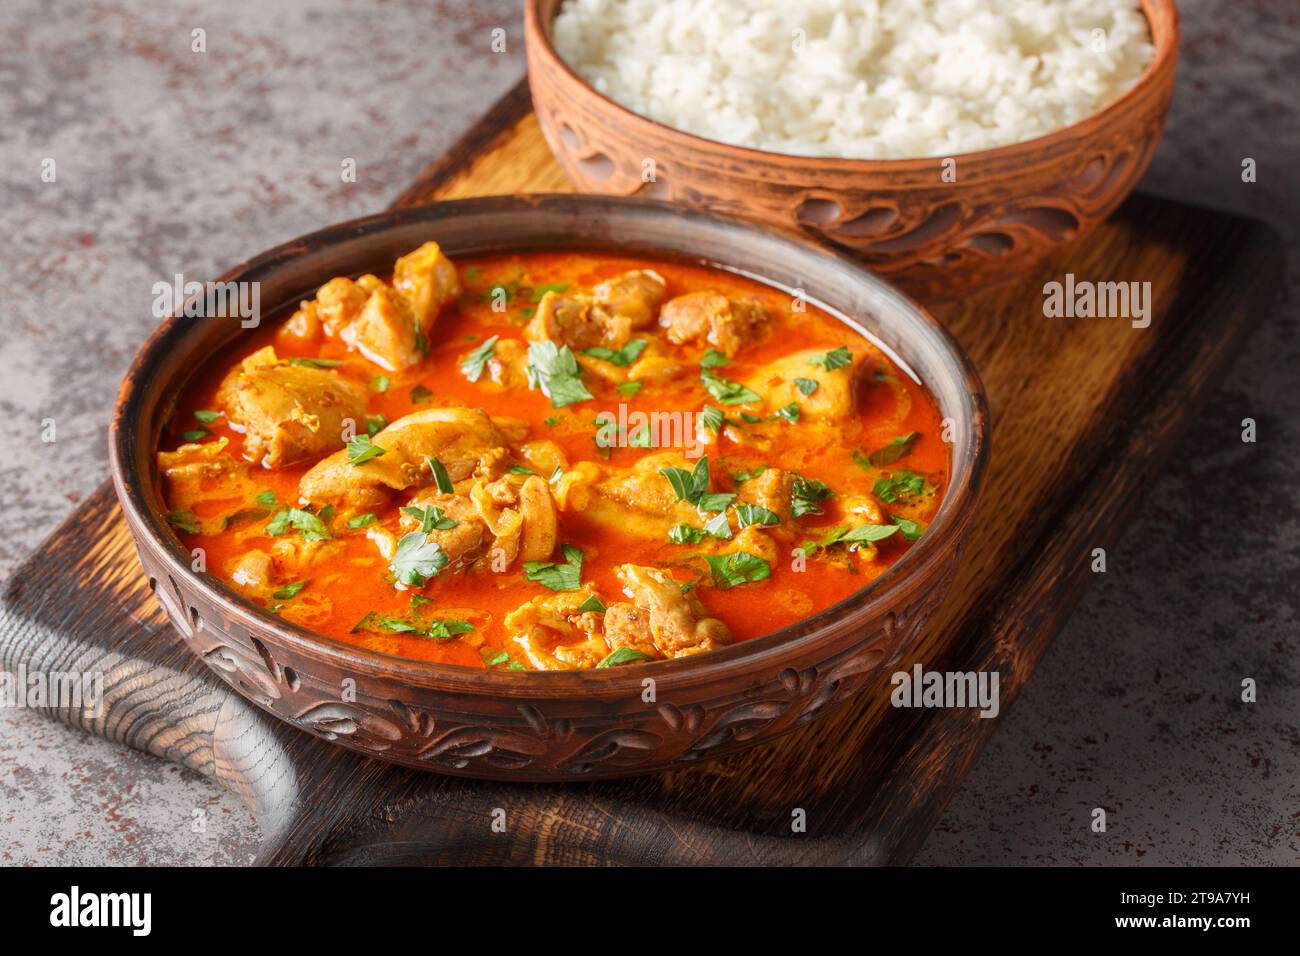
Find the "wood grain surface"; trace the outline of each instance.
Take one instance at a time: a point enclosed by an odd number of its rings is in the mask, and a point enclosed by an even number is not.
[[[6,588],[0,613],[0,658],[7,669],[104,671],[107,703],[103,716],[51,710],[58,719],[197,769],[242,795],[266,826],[263,863],[904,863],[916,851],[998,722],[966,709],[909,710],[890,707],[888,683],[863,693],[859,703],[764,747],[687,770],[598,784],[511,786],[452,779],[371,762],[279,724],[228,690],[182,647],[149,594],[110,488],[105,484],[16,572]],[[928,670],[997,670],[1004,714],[1090,581],[1091,550],[1113,546],[1141,496],[1277,286],[1280,245],[1271,229],[1251,220],[1138,195],[1078,247],[1016,282],[936,310],[975,360],[989,392],[993,429],[990,474],[975,533],[950,596],[903,666],[921,661]],[[476,194],[568,189],[541,137],[521,85],[399,199],[398,206]],[[1136,330],[1124,319],[1044,317],[1042,287],[1070,272],[1082,280],[1151,282],[1151,327]],[[807,832],[791,832],[794,811],[806,813]],[[495,810],[505,811],[505,832],[492,829]]]

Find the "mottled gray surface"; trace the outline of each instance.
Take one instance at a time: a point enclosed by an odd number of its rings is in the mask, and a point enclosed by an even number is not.
[[[203,280],[256,251],[327,222],[377,210],[523,72],[516,2],[276,3],[96,3],[7,0],[0,9],[0,233],[7,241],[0,273],[0,411],[17,436],[0,481],[0,577],[106,476],[105,413],[129,358],[150,329],[151,283],[179,272]],[[1292,267],[1286,297],[1269,316],[1146,503],[1082,606],[1052,648],[917,859],[924,863],[1296,863],[1300,844],[1297,564],[1300,560],[1298,286]],[[259,834],[244,808],[196,775],[18,711],[0,711],[0,860],[16,863],[234,863],[248,861]],[[1267,216],[1296,240],[1300,111],[1289,91],[1300,64],[1300,13],[1294,5],[1183,3],[1185,40],[1172,125],[1145,188]],[[1239,422],[1249,415],[1261,423],[1258,444],[1242,445]],[[1259,704],[1236,702],[1245,675],[1260,682]],[[1106,834],[1089,832],[1089,812],[1098,805],[1110,810]],[[1239,182],[1243,155],[1259,161],[1259,183]],[[507,53],[488,52],[494,26],[507,29]],[[339,163],[355,157],[359,182],[339,182]],[[190,30],[206,29],[208,53],[190,53]],[[43,418],[56,419],[58,442],[38,441]],[[57,161],[57,183],[40,182],[43,158]]]

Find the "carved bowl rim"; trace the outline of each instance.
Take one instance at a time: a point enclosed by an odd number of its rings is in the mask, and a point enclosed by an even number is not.
[[[525,0],[525,41],[529,70],[529,82],[536,102],[540,83],[562,86],[561,98],[582,104],[629,130],[639,141],[668,143],[677,148],[676,157],[695,155],[729,163],[734,167],[797,166],[808,169],[807,181],[816,183],[820,175],[831,173],[892,176],[923,175],[927,182],[933,180],[934,163],[946,158],[957,159],[963,167],[993,176],[1022,168],[1076,148],[1077,141],[1115,124],[1123,124],[1140,102],[1171,88],[1178,56],[1179,20],[1175,0],[1139,0],[1150,30],[1155,53],[1134,85],[1105,107],[1072,124],[1019,143],[942,156],[890,159],[872,159],[800,155],[735,145],[684,131],[633,111],[595,89],[558,54],[550,40],[551,24],[563,0]],[[551,143],[554,152],[568,152]],[[962,180],[971,183],[970,172]],[[543,124],[548,141],[552,138]]]
[[[722,214],[645,199],[566,194],[532,194],[452,200],[377,214],[337,224],[283,243],[229,270],[214,282],[266,281],[299,261],[339,269],[338,250],[404,230],[418,229],[428,239],[460,222],[554,219],[573,225],[590,221],[635,226],[628,234],[640,237],[652,226],[709,250],[714,264],[745,271],[736,254],[711,255],[723,236],[739,241],[753,262],[762,253],[792,269],[817,267],[845,284],[834,293],[842,300],[852,290],[882,311],[859,319],[837,318],[895,351],[907,367],[931,366],[927,387],[956,425],[948,492],[927,532],[892,569],[846,599],[786,628],[710,653],[623,668],[546,672],[470,668],[390,656],[338,641],[272,615],[211,574],[192,571],[191,557],[167,522],[153,462],[157,440],[169,406],[212,349],[233,340],[239,327],[215,333],[180,314],[168,315],[139,350],[122,383],[110,423],[109,446],[113,483],[134,540],[178,579],[185,579],[231,623],[253,636],[321,664],[332,664],[350,673],[435,691],[539,701],[567,698],[623,699],[640,693],[642,677],[653,676],[661,687],[687,688],[714,682],[743,687],[773,678],[783,668],[809,666],[845,648],[846,620],[856,625],[880,621],[938,580],[961,552],[983,484],[989,437],[987,400],[981,380],[962,348],[929,312],[891,284],[849,258],[806,239],[777,232]],[[609,235],[573,239],[557,225],[537,226],[555,231],[554,244],[587,249],[640,249],[636,237],[619,246]],[[521,249],[520,243],[509,236],[483,238],[475,251]],[[306,288],[263,310],[276,321],[281,307],[310,292]],[[691,254],[658,245],[645,253],[679,257]]]

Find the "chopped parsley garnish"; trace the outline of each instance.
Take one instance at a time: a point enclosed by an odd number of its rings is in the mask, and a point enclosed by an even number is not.
[[[257,505],[268,508],[273,507],[279,502],[274,491],[268,490],[264,490],[254,497],[254,501]]]
[[[649,655],[632,647],[619,647],[597,663],[596,668],[606,668],[618,666],[629,663],[654,659]]]
[[[370,386],[373,391],[381,394],[387,392],[390,384],[390,380],[388,376],[384,375],[375,375],[371,381]]]
[[[343,360],[307,357],[288,357],[283,360],[292,365],[321,369],[326,369],[341,366]]]
[[[705,530],[682,523],[679,523],[669,530],[668,537],[671,542],[681,544],[688,544],[697,543],[705,537]]]
[[[525,669],[524,665],[519,662],[512,659],[506,651],[499,651],[497,653],[485,658],[484,662],[486,667],[498,667],[505,665],[503,669],[508,670],[521,670]]]
[[[725,511],[721,511],[712,519],[705,524],[704,531],[716,538],[723,539],[730,539],[732,535],[729,519]]]
[[[509,474],[524,476],[528,476],[536,474],[534,470],[526,466],[520,465],[512,465],[507,470]]]
[[[752,525],[767,526],[776,525],[780,523],[779,515],[767,508],[759,505],[749,504],[736,506],[737,513],[741,529]]]
[[[926,493],[927,486],[924,476],[908,470],[902,470],[885,474],[874,484],[872,494],[886,502],[892,504],[907,499],[914,499]]]
[[[888,516],[889,520],[899,527],[905,539],[909,541],[915,541],[919,539],[925,530],[924,526],[918,522],[913,520],[901,517],[897,515],[889,514]]]
[[[566,560],[562,562],[525,562],[523,566],[526,579],[544,586],[553,591],[569,591],[578,590],[581,585],[580,577],[584,554],[577,547],[566,544],[562,547]]]
[[[381,614],[371,611],[352,628],[353,633],[366,630],[380,630],[430,638],[441,641],[450,639],[464,633],[474,630],[473,624],[457,619],[432,619],[425,622],[413,621],[394,616]],[[418,607],[415,599],[422,596],[412,595],[412,607]],[[422,603],[428,603],[429,599],[424,598]]]
[[[446,516],[443,509],[433,506],[422,507],[416,506],[405,506],[400,509],[402,514],[412,517],[419,523],[419,531],[426,534],[436,530],[449,530],[456,527],[458,522]]]
[[[562,478],[564,471],[560,465],[556,465],[554,470],[548,480],[549,483],[554,484]]]
[[[291,599],[297,596],[298,593],[310,583],[310,579],[301,581],[290,583],[283,586],[273,592],[272,596],[277,599]]]
[[[776,410],[773,417],[778,417],[792,423],[797,422],[800,416],[800,409],[797,403],[793,402]]]
[[[701,368],[706,369],[711,369],[721,367],[727,364],[729,360],[725,354],[716,349],[710,348],[704,354],[701,358],[700,363]]]
[[[643,382],[636,380],[630,380],[617,385],[616,390],[625,397],[631,397],[638,393],[643,387]]]
[[[771,571],[768,561],[747,552],[742,551],[718,556],[704,556],[711,570],[714,583],[719,589],[726,590],[744,583],[761,581],[770,577]]]
[[[454,487],[445,466],[441,462],[437,457],[429,457],[427,461],[435,481],[436,486],[441,493],[448,494],[454,494]]]
[[[627,366],[632,364],[647,346],[646,339],[630,339],[622,348],[615,350],[604,347],[594,347],[582,349],[582,354],[608,362],[618,366]]]
[[[553,407],[562,407],[594,398],[581,380],[581,372],[575,355],[568,346],[558,347],[551,341],[530,342],[528,354],[528,371],[530,382],[539,385],[552,402]]]
[[[740,483],[759,477],[767,470],[767,466],[759,466],[751,470],[733,473],[732,477],[735,482]]]
[[[791,494],[792,516],[797,518],[807,514],[822,514],[822,509],[819,503],[832,496],[834,492],[824,483],[818,480],[804,478],[798,475],[793,481]]]
[[[449,560],[436,543],[429,541],[426,532],[414,531],[404,535],[399,541],[390,566],[397,581],[409,587],[420,587],[447,565]]]
[[[705,387],[712,396],[723,405],[735,405],[759,401],[761,397],[745,385],[720,378],[707,369],[701,372],[701,380]]]
[[[220,416],[220,412],[208,410],[197,410],[192,413],[197,421],[205,425],[210,425]]]
[[[358,436],[347,444],[347,457],[349,462],[354,465],[359,465],[379,457],[386,453],[385,449],[377,445],[373,444],[369,436]]]
[[[821,355],[816,356],[809,361],[811,365],[823,367],[828,372],[851,365],[852,357],[850,350],[843,345]]]
[[[347,526],[351,529],[358,529],[366,527],[377,520],[377,515],[371,511],[351,518],[347,521]]]
[[[388,426],[389,422],[386,416],[382,414],[367,417],[367,428],[368,436],[372,438],[381,431]]]
[[[209,430],[205,428],[198,428],[183,432],[181,436],[182,440],[186,442],[195,442],[199,441],[210,434]]]
[[[187,510],[178,510],[170,512],[167,516],[167,520],[175,527],[190,534],[199,533],[200,527],[197,519],[191,511]]]
[[[535,303],[540,303],[547,292],[553,292],[559,294],[567,290],[571,285],[566,282],[561,282],[557,283],[544,283],[533,288],[531,299]]]
[[[482,375],[488,362],[494,354],[494,348],[499,336],[494,335],[486,340],[479,346],[469,353],[460,365],[460,369],[467,379],[473,383],[478,381]]]
[[[272,536],[280,536],[291,528],[299,531],[304,539],[311,541],[327,540],[330,536],[321,517],[299,508],[282,508],[265,527],[266,533]]]
[[[885,539],[897,533],[900,529],[898,525],[876,525],[867,524],[854,527],[840,536],[839,541],[855,543],[871,543]]]
[[[864,456],[859,452],[855,452],[854,457],[855,462],[864,468],[871,467],[882,467],[893,463],[908,453],[919,436],[918,432],[912,432],[907,434],[896,437],[884,446]]]
[[[816,380],[800,377],[793,379],[793,383],[800,392],[806,397],[810,396],[817,391],[819,384]]]
[[[722,428],[727,422],[724,413],[719,409],[713,406],[705,405],[700,413],[701,420],[706,428],[711,431],[720,432]]]
[[[410,389],[410,399],[412,403],[417,405],[426,403],[433,398],[433,394],[431,390],[422,384],[418,384]]]
[[[596,595],[592,595],[577,608],[577,613],[604,613],[606,609],[605,606]]]
[[[725,511],[736,500],[736,495],[731,493],[703,493],[696,503],[700,511],[715,512]]]
[[[700,500],[708,491],[710,476],[708,457],[704,456],[696,464],[692,472],[688,472],[684,469],[673,467],[660,469],[660,473],[668,480],[677,496],[677,500],[683,500],[693,504],[698,504]]]

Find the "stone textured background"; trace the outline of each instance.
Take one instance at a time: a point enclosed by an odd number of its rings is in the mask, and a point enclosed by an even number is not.
[[[524,72],[519,5],[514,0],[347,2],[5,0],[0,10],[0,368],[0,411],[13,437],[0,472],[0,578],[106,476],[106,413],[131,356],[153,326],[151,285],[176,273],[205,280],[259,250],[330,222],[379,210]],[[1287,288],[1145,504],[1080,609],[1051,650],[918,857],[918,863],[1295,864],[1300,858],[1300,525],[1300,348],[1296,326],[1300,289],[1293,254]],[[18,711],[0,709],[0,861],[7,863],[242,863],[251,859],[259,832],[243,806],[194,774]],[[1294,250],[1300,218],[1300,109],[1292,93],[1300,64],[1300,8],[1283,2],[1181,3],[1184,32],[1178,91],[1167,137],[1143,189],[1251,213],[1275,221]],[[1243,676],[1259,681],[1259,704],[1236,702]],[[1242,444],[1238,424],[1247,415],[1259,421],[1259,443]],[[1259,162],[1259,182],[1241,184],[1239,163],[1248,155]],[[1088,831],[1094,806],[1110,808],[1107,834]],[[492,28],[507,29],[507,52],[489,52]],[[357,160],[357,183],[338,181],[344,157]],[[44,418],[57,420],[58,442],[38,440]],[[206,29],[207,53],[189,50],[194,28]],[[45,157],[57,162],[57,183],[39,179]],[[206,833],[190,832],[193,812],[207,811]]]

